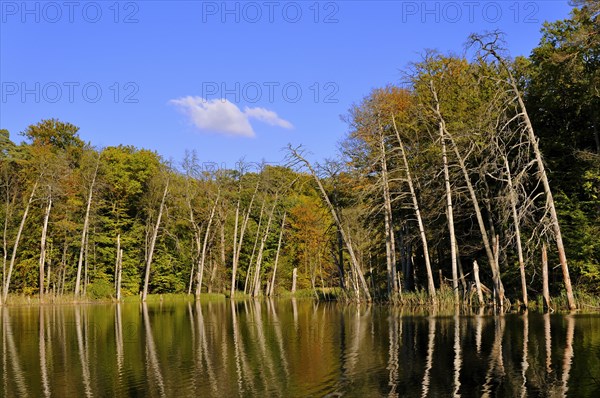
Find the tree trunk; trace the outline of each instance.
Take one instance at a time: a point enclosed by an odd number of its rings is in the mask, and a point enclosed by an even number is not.
[[[380,157],[381,166],[384,204],[384,222],[386,245],[386,257],[388,289],[388,297],[399,293],[398,286],[396,282],[396,263],[395,242],[393,216],[392,211],[387,164],[386,153],[383,130],[380,124],[379,129],[379,143],[381,156]]]
[[[44,270],[46,259],[46,242],[48,225],[49,217],[52,205],[52,196],[50,192],[48,200],[48,205],[44,217],[41,240],[40,248],[39,269],[39,297],[41,303],[44,295],[45,270]]]
[[[268,295],[270,298],[273,294],[277,269],[279,257],[282,241],[285,224],[286,214],[284,213],[281,226],[279,239],[276,254],[274,265],[273,273],[270,286],[270,290],[268,291]]]
[[[576,305],[573,292],[562,236],[552,192],[550,187],[540,149],[539,150],[538,142],[519,91],[516,87],[516,83],[513,82],[515,92],[518,96],[518,101],[524,118],[535,155],[539,171],[541,176],[544,189],[547,199],[547,203],[550,209],[552,224],[555,235],[557,246],[567,297],[569,309],[573,310],[576,309]]]
[[[457,246],[456,250],[457,256],[457,260],[459,275],[459,279],[461,283],[463,290],[463,297],[465,297],[467,290],[467,284],[466,284],[464,272],[462,264],[460,257],[460,253]]]
[[[264,213],[265,201],[264,199],[261,208],[259,218],[259,222],[257,228],[255,239],[247,271],[244,286],[244,295],[248,292],[252,291],[252,288],[248,289],[249,287],[248,282],[252,283],[249,277],[252,271],[252,266],[258,245],[260,234],[263,217]]]
[[[434,298],[436,297],[435,286],[433,280],[433,276],[429,253],[429,251],[427,239],[423,221],[420,210],[418,201],[410,171],[409,165],[404,146],[397,127],[394,116],[392,114],[392,121],[399,144],[405,169],[413,205],[418,224],[419,231],[423,247],[427,275],[428,277],[428,293]],[[454,228],[452,222],[451,235],[451,241],[454,234]],[[450,198],[450,206],[452,206],[451,197]],[[404,277],[408,278],[409,277],[406,273]],[[447,163],[445,160],[445,166]]]
[[[451,187],[450,183],[448,163],[445,139],[445,130],[443,121],[440,121],[439,126],[443,161],[446,197],[446,206],[448,223],[450,236],[452,281],[455,298],[455,301],[458,302],[458,284],[457,261],[456,249],[457,245],[454,224],[454,219]],[[436,104],[438,113],[439,115],[439,104]]]
[[[340,228],[336,224],[336,237],[337,251],[337,255],[333,254],[337,261],[336,263],[338,270],[340,281],[340,288],[345,291],[346,287],[344,271],[344,259],[343,248],[344,244]]]
[[[257,297],[260,292],[260,275],[263,257],[264,249],[270,230],[270,227],[274,213],[277,202],[277,195],[276,195],[267,223],[263,237],[258,251],[255,270],[253,287],[254,287],[252,295],[253,297]]]
[[[240,202],[242,198],[238,197],[236,208],[234,224],[234,232],[232,250],[232,273],[230,291],[230,298],[233,298],[235,293],[236,287],[236,283],[237,265],[236,258],[238,234],[239,215],[240,209]],[[239,191],[237,195],[242,195]]]
[[[220,191],[218,191],[217,196],[213,205],[208,221],[204,239],[196,278],[196,288],[195,295],[197,300],[200,298],[203,276],[206,253],[211,226],[214,216],[217,205],[220,198]]]
[[[480,307],[484,305],[484,300],[482,292],[479,274],[479,268],[476,260],[475,262],[474,260],[473,264],[474,280],[475,278],[476,289],[479,303]]]
[[[164,192],[161,201],[160,205],[156,223],[151,238],[149,250],[146,263],[144,284],[142,296],[142,301],[146,301],[148,290],[149,280],[154,249],[162,216],[164,209],[165,202],[168,191],[169,184],[169,180],[167,180],[165,186]]]
[[[50,290],[51,278],[51,270],[52,260],[51,256],[48,260],[48,262],[46,282],[45,294],[49,294]],[[49,252],[52,253],[52,245],[50,245]]]
[[[82,233],[80,250],[78,264],[76,280],[75,285],[75,296],[77,297],[80,292],[80,285],[81,273],[83,261],[85,246],[89,225],[89,217],[91,206],[94,186],[99,166],[100,156],[98,158],[90,187],[89,189],[83,228]]]
[[[552,310],[551,306],[549,290],[548,271],[548,266],[547,253],[546,244],[544,243],[542,247],[542,269],[543,291],[543,296],[545,311],[550,311]]]
[[[291,293],[294,294],[295,294],[296,290],[297,272],[297,268],[295,266],[293,269],[292,282],[292,286]]]
[[[9,265],[8,273],[5,280],[3,292],[3,303],[6,303],[11,280],[12,273],[14,266],[17,252],[20,241],[21,235],[26,221],[30,206],[33,201],[34,197],[38,184],[37,180],[32,189],[29,199],[25,208],[19,228],[17,234],[13,248],[11,259]]]
[[[325,202],[331,213],[334,220],[338,227],[350,256],[353,275],[360,280],[360,287],[367,301],[371,301],[371,297],[366,280],[362,271],[349,238],[343,228],[341,221],[332,204],[320,180],[315,171],[307,160],[302,157],[297,151],[290,146],[289,148],[293,156],[295,157],[307,166],[319,188]],[[360,298],[358,294],[356,298]]]
[[[116,298],[118,302],[121,298],[121,290],[122,268],[122,262],[123,250],[121,249],[120,238],[120,233],[117,237],[117,253],[116,266],[115,264],[116,270]]]
[[[518,258],[520,271],[523,305],[526,309],[528,305],[528,300],[525,267],[522,245],[520,227],[519,219],[517,211],[517,204],[516,202],[517,198],[515,190],[513,185],[509,162],[506,156],[503,156],[507,175],[509,193],[512,215],[515,231],[515,238],[517,246]]]
[[[3,232],[3,254],[2,277],[1,286],[3,287],[5,283],[6,279],[6,268],[8,252],[7,250],[8,246],[8,238],[7,240],[8,232],[8,227],[10,215],[11,215],[10,206],[11,202],[13,205],[17,194],[13,195],[12,201],[10,198],[8,187],[8,182],[5,190],[6,194],[5,201],[5,210]],[[3,302],[0,300],[0,304]]]

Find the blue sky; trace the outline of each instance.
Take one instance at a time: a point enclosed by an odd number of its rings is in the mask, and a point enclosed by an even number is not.
[[[498,29],[504,30],[511,55],[527,55],[538,44],[542,22],[566,18],[571,8],[565,1],[232,1],[12,1],[0,0],[0,128],[9,129],[13,140],[20,141],[19,132],[42,119],[55,117],[79,126],[82,138],[99,147],[126,144],[158,151],[165,158],[180,162],[186,150],[196,150],[201,161],[232,168],[242,156],[248,161],[280,162],[286,143],[303,144],[317,161],[334,155],[348,128],[339,117],[374,88],[402,81],[402,70],[426,49],[461,53],[469,33]]]

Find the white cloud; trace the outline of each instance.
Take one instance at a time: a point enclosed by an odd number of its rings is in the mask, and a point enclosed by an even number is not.
[[[258,107],[256,108],[252,108],[246,107],[243,113],[249,117],[257,119],[271,125],[278,126],[283,128],[290,129],[294,126],[288,121],[281,118],[274,112],[267,109]]]
[[[270,125],[290,129],[294,126],[288,121],[281,118],[274,112],[264,108],[252,108],[246,107],[243,112],[234,104],[227,100],[215,99],[211,100],[207,100],[201,97],[196,97],[188,96],[168,101],[181,109],[190,119],[190,120],[198,129],[212,131],[237,136],[254,137],[255,133],[249,121],[252,118]]]

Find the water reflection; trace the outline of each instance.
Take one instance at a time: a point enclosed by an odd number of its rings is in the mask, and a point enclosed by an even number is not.
[[[92,397],[90,369],[89,368],[90,364],[88,352],[88,337],[87,322],[83,331],[81,316],[81,312],[85,309],[79,305],[75,310],[75,327],[77,335],[77,343],[80,363],[83,375],[84,390],[87,397]]]
[[[1,327],[0,396],[38,397],[67,396],[342,396],[423,396],[598,396],[600,375],[600,315],[515,314],[499,315],[465,312],[458,308],[451,315],[432,312],[411,313],[404,309],[379,306],[349,306],[305,300],[202,303],[198,302],[80,306],[0,307]]]
[[[455,309],[454,324],[454,373],[454,390],[453,394],[456,398],[460,396],[459,392],[461,384],[460,381],[460,374],[462,365],[461,342],[461,336],[459,307],[457,306]]]
[[[161,397],[165,397],[166,396],[162,373],[156,348],[149,316],[148,311],[148,306],[145,302],[140,305],[142,305],[142,309],[145,337],[145,356],[146,372],[149,376],[148,378],[151,389],[158,392]]]
[[[428,320],[428,326],[429,324],[428,333],[427,351],[426,358],[426,365],[422,383],[422,392],[421,397],[426,397],[429,395],[430,379],[431,370],[433,366],[433,357],[435,346],[436,324],[436,320],[435,316],[430,316]]]
[[[9,369],[4,367],[3,372],[8,380],[6,383],[8,389],[10,380],[14,380],[16,386],[16,390],[22,398],[29,396],[29,389],[26,383],[26,376],[21,365],[21,361],[19,355],[16,345],[12,327],[12,323],[10,317],[8,309],[4,309],[2,314],[3,316],[3,339],[5,350],[3,354],[7,359],[9,361],[12,368],[12,377],[8,374]]]
[[[521,366],[522,370],[521,374],[523,381],[521,387],[521,397],[527,397],[527,371],[529,367],[528,358],[528,352],[529,330],[529,319],[526,313],[523,317],[523,345]]]

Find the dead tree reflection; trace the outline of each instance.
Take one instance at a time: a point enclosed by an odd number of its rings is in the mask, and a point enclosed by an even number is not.
[[[145,302],[141,302],[146,340],[146,358],[147,372],[148,376],[152,375],[157,386],[158,392],[161,397],[166,397],[165,387],[161,371],[153,336],[151,323],[149,318],[148,309],[148,304]]]

